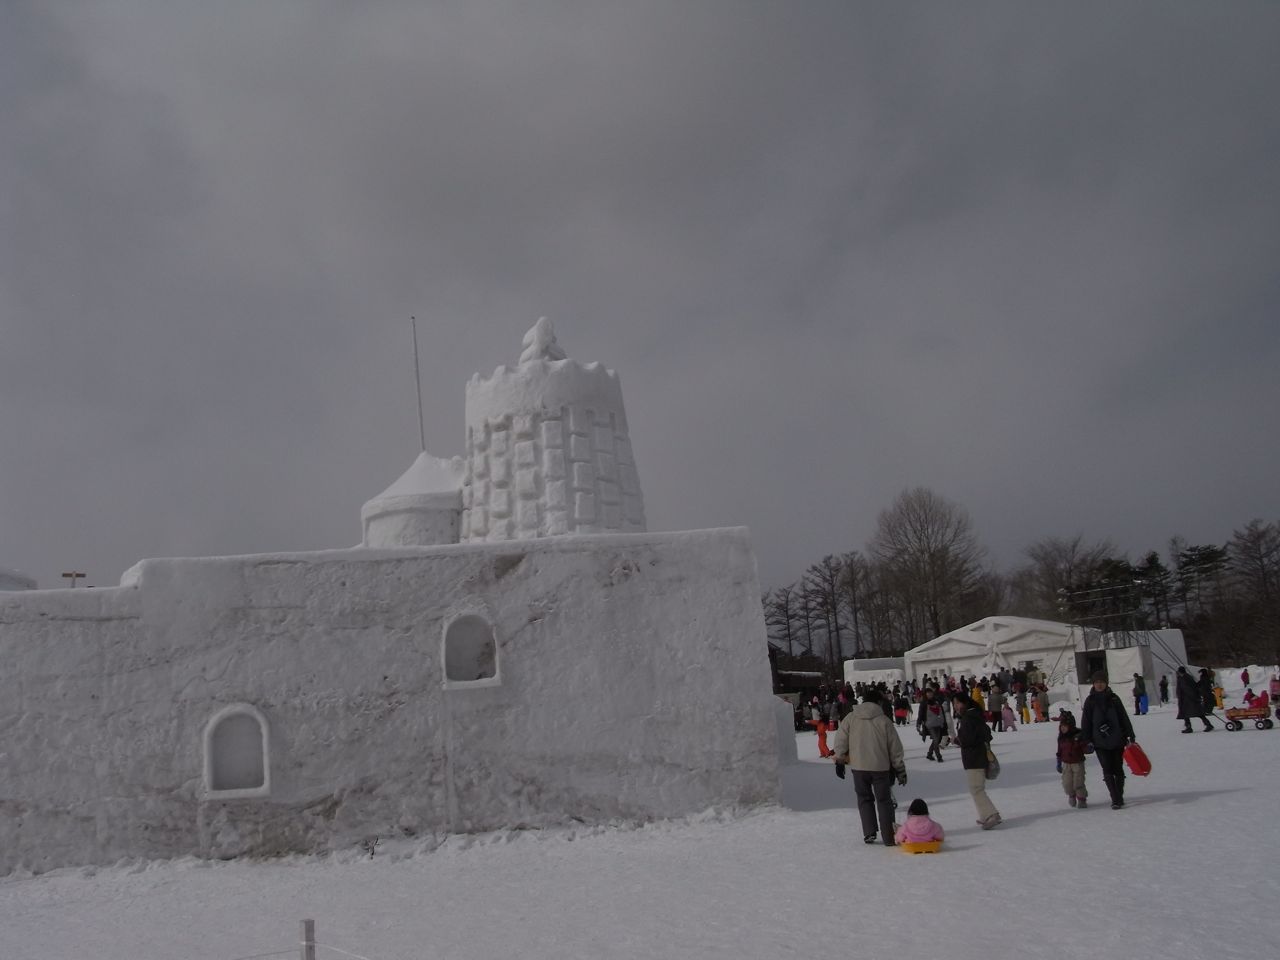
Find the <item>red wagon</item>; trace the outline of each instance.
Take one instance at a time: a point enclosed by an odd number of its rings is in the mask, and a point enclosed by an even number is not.
[[[1245,721],[1252,720],[1256,729],[1271,729],[1275,723],[1269,718],[1269,711],[1267,707],[1237,707],[1225,709],[1226,720],[1225,725],[1227,730],[1239,731],[1243,729]]]

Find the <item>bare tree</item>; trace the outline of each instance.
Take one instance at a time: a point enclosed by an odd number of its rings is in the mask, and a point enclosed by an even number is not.
[[[840,560],[829,554],[819,562],[810,566],[806,572],[802,581],[804,591],[822,617],[827,629],[828,649],[828,658],[837,676],[842,672],[843,655],[842,640],[843,625],[841,616],[843,571]]]
[[[794,656],[793,642],[799,617],[798,610],[798,599],[794,585],[779,588],[770,594],[766,594],[763,601],[765,619],[769,638],[784,644],[788,657]]]
[[[841,577],[839,588],[850,616],[849,630],[852,640],[853,649],[852,654],[855,659],[861,657],[863,650],[862,635],[863,603],[864,589],[869,576],[869,565],[864,557],[857,550],[844,554],[841,558]]]
[[[797,618],[806,653],[812,655],[814,650],[814,629],[818,624],[820,614],[807,590],[799,589],[798,595]]]
[[[1010,579],[1010,609],[1018,615],[1052,618],[1060,617],[1060,591],[1071,591],[1092,580],[1103,563],[1118,552],[1108,539],[1086,544],[1081,533],[1069,538],[1051,536],[1035,541],[1023,551],[1029,562],[1017,569]]]
[[[964,509],[926,488],[921,487],[903,491],[889,509],[881,512],[870,546],[870,553],[896,576],[899,588],[910,598],[910,604],[921,611],[933,637],[962,624],[964,613],[972,609],[972,599],[982,583],[985,551],[978,543],[969,516]]]

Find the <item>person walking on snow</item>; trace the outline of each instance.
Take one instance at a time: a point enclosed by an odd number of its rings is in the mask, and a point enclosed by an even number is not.
[[[813,696],[811,703],[811,718],[810,722],[815,728],[818,738],[818,745],[820,758],[827,758],[833,755],[827,744],[826,736],[828,725],[823,715],[821,706],[817,696]]]
[[[1018,714],[1022,723],[1027,724],[1031,722],[1027,702],[1027,693],[1025,688],[1020,684],[1015,684],[1015,698]]]
[[[1016,731],[1017,727],[1013,710],[1007,699],[1002,708],[1002,717],[1004,730],[1009,731]]]
[[[1042,683],[1037,686],[1035,697],[1035,707],[1037,714],[1037,718],[1036,722],[1048,722],[1050,719],[1048,715],[1049,703],[1049,699],[1047,687]]]
[[[1217,705],[1217,700],[1214,688],[1213,671],[1203,667],[1199,672],[1199,678],[1197,682],[1197,688],[1200,693],[1203,711],[1205,715],[1211,714]]]
[[[973,799],[978,817],[977,823],[985,830],[991,829],[1003,821],[1000,814],[986,793],[987,745],[992,739],[991,731],[983,719],[981,710],[967,695],[958,693],[953,700],[953,710],[957,718],[957,731],[956,740],[961,749],[961,758],[969,791]]]
[[[1145,680],[1140,673],[1133,673],[1134,680],[1133,695],[1135,708],[1134,715],[1142,715],[1146,713],[1146,694]]]
[[[1069,806],[1082,809],[1087,807],[1086,769],[1085,764],[1085,743],[1072,713],[1064,708],[1058,716],[1059,734],[1057,743],[1056,766],[1061,776],[1062,785],[1068,799]]]
[[[993,732],[1002,732],[1004,728],[1004,717],[1003,710],[1006,703],[1006,698],[1002,688],[997,684],[991,684],[990,692],[987,701],[987,710],[991,717],[991,725]]]
[[[928,736],[930,740],[925,759],[943,762],[942,743],[949,733],[948,726],[948,718],[945,712],[945,703],[931,686],[925,690],[917,716],[917,726],[922,736]]]
[[[1184,721],[1183,733],[1193,733],[1191,719],[1198,718],[1203,723],[1205,732],[1213,731],[1214,727],[1206,717],[1199,688],[1188,672],[1185,666],[1178,666],[1176,673],[1177,718]]]
[[[1124,807],[1124,787],[1123,750],[1127,744],[1135,742],[1133,727],[1121,700],[1109,687],[1105,673],[1099,671],[1092,674],[1093,690],[1085,700],[1082,709],[1081,738],[1084,742],[1093,744],[1103,772],[1103,778],[1110,794],[1112,810]]]
[[[872,686],[864,693],[863,702],[852,709],[836,730],[833,745],[835,763],[846,765],[851,771],[865,843],[874,843],[877,838],[877,819],[880,838],[886,846],[895,846],[891,790],[894,779],[902,786],[907,783],[903,746],[893,723],[881,707],[882,693]]]

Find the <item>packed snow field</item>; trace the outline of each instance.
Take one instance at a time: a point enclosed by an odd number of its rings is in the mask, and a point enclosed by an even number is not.
[[[1088,760],[1088,789],[1098,804],[1084,811],[1068,808],[1054,765],[1056,724],[1030,724],[994,737],[1004,771],[989,791],[1005,822],[988,833],[977,828],[955,747],[941,764],[924,760],[925,747],[912,727],[901,727],[911,782],[896,791],[902,804],[923,796],[949,836],[940,854],[918,856],[861,841],[850,781],[837,779],[811,734],[797,734],[801,761],[783,768],[783,806],[627,828],[570,829],[445,838],[326,857],[261,863],[180,861],[61,871],[0,881],[0,957],[4,960],[228,960],[269,953],[297,957],[300,920],[314,918],[319,957],[412,958],[558,960],[621,958],[884,956],[985,960],[1004,958],[1259,958],[1273,955],[1280,935],[1276,800],[1280,792],[1280,729],[1183,733],[1170,705],[1133,720],[1154,767],[1150,777],[1128,779],[1126,809],[1110,810],[1096,760]]]

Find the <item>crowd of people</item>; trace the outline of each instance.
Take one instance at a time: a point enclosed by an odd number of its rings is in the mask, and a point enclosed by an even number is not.
[[[914,682],[845,685],[837,690],[820,689],[809,701],[810,722],[818,729],[820,754],[833,760],[839,777],[851,776],[864,842],[892,846],[903,842],[942,841],[942,829],[930,818],[924,798],[913,800],[903,825],[896,824],[892,787],[908,783],[905,754],[898,729],[913,720],[930,762],[944,762],[944,747],[957,745],[966,784],[981,828],[989,831],[1003,821],[986,788],[998,774],[998,762],[990,746],[995,732],[1016,729],[1017,722],[1057,722],[1056,763],[1069,807],[1087,809],[1086,756],[1096,755],[1112,809],[1125,807],[1125,750],[1137,742],[1129,713],[1102,670],[1091,675],[1092,689],[1081,704],[1079,723],[1071,710],[1064,708],[1050,721],[1047,685],[1034,671],[1004,671],[985,677],[943,676],[918,685]],[[1212,670],[1202,669],[1195,678],[1181,665],[1174,675],[1174,692],[1184,733],[1193,732],[1192,720],[1200,720],[1205,732],[1215,729],[1208,718],[1223,700]],[[1148,700],[1145,679],[1134,674],[1134,714],[1147,714]],[[1270,704],[1268,690],[1254,695],[1247,670],[1242,673],[1246,705]],[[1166,674],[1158,684],[1161,703],[1168,703],[1170,684]],[[834,736],[829,746],[824,735],[833,728]],[[1270,684],[1280,689],[1280,674]]]
[[[797,707],[797,726],[824,724],[829,731],[835,727],[871,688],[878,691],[894,724],[907,726],[926,689],[938,690],[948,697],[960,692],[970,696],[984,713],[992,714],[994,729],[998,731],[1016,723],[1049,722],[1049,691],[1043,674],[1038,671],[1012,670],[1006,669],[990,676],[943,675],[920,683],[913,680],[873,684],[845,684],[839,687],[821,685],[804,707]]]

